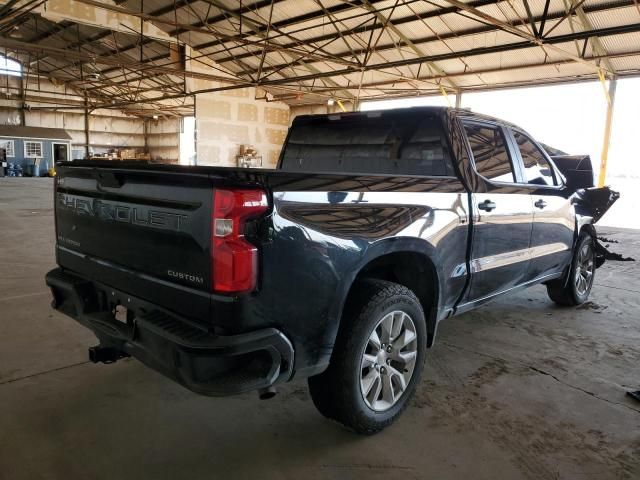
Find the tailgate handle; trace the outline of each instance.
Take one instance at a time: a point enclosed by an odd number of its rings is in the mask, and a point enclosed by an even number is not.
[[[95,171],[94,175],[96,179],[101,186],[113,188],[120,188],[123,183],[121,179],[113,173],[106,171]]]

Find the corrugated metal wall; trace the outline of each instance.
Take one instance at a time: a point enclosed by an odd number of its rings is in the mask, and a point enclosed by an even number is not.
[[[31,109],[24,109],[24,125],[31,126],[65,129],[72,137],[73,158],[82,158],[85,154],[85,119],[83,110],[57,110],[49,109],[50,105],[43,100],[59,99],[63,101],[73,101],[81,104],[82,97],[71,95],[66,86],[52,83],[41,77],[36,85],[34,78],[25,79],[25,87],[40,88],[41,92],[28,91],[29,98],[27,102]],[[96,110],[89,114],[89,141],[94,153],[101,153],[113,148],[137,148],[142,152],[145,145],[144,120],[113,110]],[[20,103],[17,93],[19,86],[19,79],[15,77],[0,75],[0,93],[5,93],[4,98],[0,99],[0,130],[2,125],[21,125]]]

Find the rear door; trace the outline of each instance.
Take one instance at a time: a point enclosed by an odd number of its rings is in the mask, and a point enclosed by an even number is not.
[[[517,178],[507,133],[503,126],[495,123],[463,120],[463,124],[477,179],[474,183],[473,202],[474,211],[473,215],[474,223],[471,258],[471,283],[466,302],[473,302],[488,298],[521,283],[525,280],[528,268],[528,251],[530,243],[533,217],[532,200],[528,190],[516,185]]]
[[[528,191],[534,207],[533,225],[530,252],[531,259],[527,279],[531,280],[561,272],[570,260],[575,228],[574,207],[568,199],[567,191],[563,187],[562,181],[545,151],[526,133],[516,128],[508,128],[518,158],[517,163],[519,171],[518,180]]]

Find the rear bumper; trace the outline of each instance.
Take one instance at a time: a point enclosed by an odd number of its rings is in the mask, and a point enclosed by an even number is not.
[[[53,308],[71,317],[94,332],[103,347],[112,348],[130,355],[189,389],[200,394],[215,396],[224,396],[267,387],[287,380],[291,376],[294,353],[292,345],[283,333],[272,327],[236,335],[217,335],[144,301],[109,287],[57,268],[46,274],[46,282],[54,295]],[[111,311],[117,304],[125,305],[131,313],[126,323],[115,319]]]

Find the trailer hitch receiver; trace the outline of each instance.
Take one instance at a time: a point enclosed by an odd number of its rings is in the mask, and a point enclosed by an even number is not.
[[[120,350],[110,347],[105,347],[98,345],[88,349],[89,357],[90,361],[94,363],[103,363],[108,364],[113,363],[122,358],[129,357],[130,355]]]

